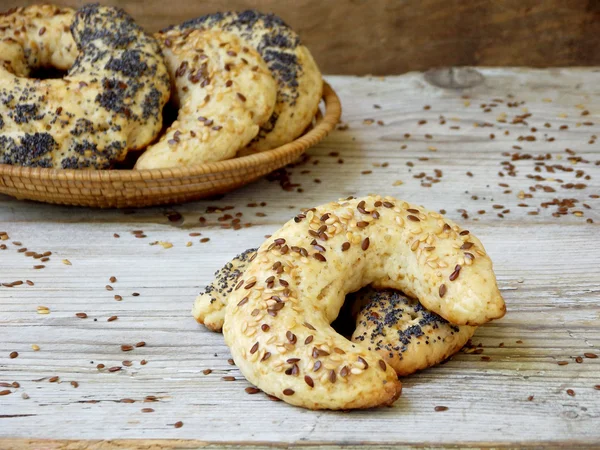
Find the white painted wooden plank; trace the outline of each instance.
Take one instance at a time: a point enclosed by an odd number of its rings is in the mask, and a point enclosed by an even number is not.
[[[346,131],[337,131],[310,152],[311,160],[290,170],[292,182],[301,183],[303,192],[284,192],[277,183],[262,180],[217,200],[131,211],[100,211],[21,202],[0,195],[0,231],[9,232],[8,250],[0,250],[0,283],[31,279],[35,286],[0,287],[0,382],[18,382],[21,387],[0,398],[0,437],[52,439],[193,439],[206,442],[274,443],[532,443],[565,442],[590,444],[600,441],[600,430],[595,426],[600,415],[600,359],[573,360],[587,352],[600,353],[600,241],[598,231],[600,200],[589,195],[600,194],[600,154],[592,136],[600,134],[597,69],[532,70],[483,69],[485,84],[465,92],[447,91],[427,85],[420,73],[385,78],[328,77],[342,98]],[[370,192],[387,193],[435,208],[466,225],[482,239],[491,256],[509,309],[506,318],[478,329],[473,341],[485,348],[482,355],[461,353],[445,364],[404,379],[404,395],[392,408],[352,413],[310,412],[243,392],[247,384],[237,369],[227,363],[229,353],[220,335],[208,332],[194,322],[189,313],[194,297],[221,264],[247,247],[257,245],[299,209],[348,195],[362,195]],[[573,173],[538,174],[563,180],[532,181],[534,160],[516,161],[517,176],[498,177],[504,151],[514,152],[513,145],[522,146],[521,153],[552,154],[547,164],[563,164],[586,172],[580,179]],[[541,203],[556,198],[576,198],[578,215],[552,216],[557,207],[539,208]],[[242,212],[241,223],[253,223],[251,228],[221,230],[218,216]],[[54,252],[43,270],[32,269],[40,261],[25,257],[11,241],[37,252]],[[508,95],[527,103],[514,108],[499,106],[484,114],[480,105]],[[423,172],[433,176],[435,168],[444,171],[440,182],[427,189],[413,175]],[[527,125],[495,122],[503,111],[510,122],[525,106],[531,114]],[[556,192],[535,191],[532,199],[518,199],[517,194],[536,184],[554,187]],[[133,365],[113,374],[95,365],[122,366],[122,360],[131,360]],[[144,340],[147,346],[123,353],[119,346]],[[591,163],[570,164],[566,147]],[[235,206],[224,213],[205,214],[207,206]],[[183,223],[170,223],[165,214],[176,211],[183,215]],[[582,190],[560,188],[567,183],[586,183]],[[516,141],[519,135],[536,135],[536,141]],[[48,315],[36,314],[39,304],[51,308]],[[157,241],[173,243],[172,249],[148,244]],[[148,237],[138,240],[130,232],[141,229]],[[494,128],[472,126],[483,121],[494,123]],[[434,412],[435,405],[449,406],[448,412]],[[234,383],[220,380],[226,374],[236,376]],[[158,402],[142,402],[147,395],[157,396]],[[87,312],[88,319],[76,318],[76,312]],[[464,220],[458,210],[464,208],[470,216]],[[206,217],[208,226],[202,228],[198,218]],[[177,430],[172,425],[180,419],[185,424]],[[136,403],[120,403],[122,398],[133,398]],[[245,206],[266,201],[263,207]],[[509,208],[502,219],[496,213]],[[59,375],[57,384],[47,379]],[[372,167],[387,161],[388,167]]]

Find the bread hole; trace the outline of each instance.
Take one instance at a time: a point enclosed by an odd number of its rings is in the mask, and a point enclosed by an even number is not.
[[[65,77],[68,72],[67,70],[63,70],[53,67],[38,67],[32,69],[29,75],[29,79],[30,78],[41,80],[52,79],[61,79]]]

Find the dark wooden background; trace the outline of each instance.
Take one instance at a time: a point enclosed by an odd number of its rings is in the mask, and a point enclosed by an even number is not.
[[[469,65],[546,67],[551,66],[581,66],[600,65],[600,0],[237,0],[102,0],[102,3],[121,6],[134,16],[140,24],[153,31],[170,24],[211,12],[228,9],[255,8],[278,14],[298,31],[315,56],[323,72],[333,74],[394,74],[443,66]],[[3,9],[38,2],[29,0],[0,0]],[[78,6],[87,2],[77,0],[56,0],[63,5]]]

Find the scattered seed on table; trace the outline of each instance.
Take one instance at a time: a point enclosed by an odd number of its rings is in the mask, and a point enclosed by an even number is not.
[[[76,317],[84,319],[88,317],[88,315],[86,313],[82,312],[78,313],[76,313]]]
[[[26,393],[22,393],[21,395],[22,399],[25,399],[26,400],[30,398],[28,394]]]
[[[209,241],[211,239],[207,237],[205,238],[200,239],[200,241],[201,243],[205,243]]]
[[[528,397],[528,401],[533,401],[534,397],[535,396],[531,395]]]
[[[117,282],[117,278],[113,276],[111,276],[109,280],[112,284],[113,283]]]
[[[227,361],[229,365],[235,365],[235,363],[233,359],[231,358],[230,357]]]
[[[73,388],[77,388],[79,387],[79,383],[76,381],[71,381],[70,383]]]
[[[118,316],[112,316],[108,318],[107,321],[107,322],[111,322],[114,321],[118,319]]]
[[[581,356],[577,356],[575,359],[575,360],[577,363],[581,363],[583,362],[583,358]]]
[[[135,400],[133,399],[128,398],[124,398],[119,401],[122,403],[135,403]]]
[[[121,350],[124,352],[128,351],[132,351],[133,350],[133,346],[124,344],[122,345],[121,346]]]
[[[98,370],[101,370],[105,368],[105,365],[101,363],[96,366]]]
[[[144,413],[150,413],[154,412],[154,409],[152,408],[142,408],[141,412],[142,411]]]
[[[131,361],[127,360],[123,361],[122,360],[122,364],[127,367],[133,366],[132,365],[133,363]]]
[[[105,288],[108,291],[112,291],[115,289],[110,285],[106,285]]]
[[[183,422],[181,421],[179,421],[174,424],[174,428],[181,428],[183,426]]]
[[[8,390],[4,390],[0,391],[0,396],[3,396],[8,395],[12,393],[12,391]]]
[[[261,392],[261,390],[255,387],[246,387],[245,390],[245,392],[251,395],[256,394],[260,392]]]
[[[445,411],[449,409],[448,408],[447,406],[435,406],[434,410],[437,412]]]
[[[49,382],[52,383],[59,381],[59,377],[58,376],[54,376],[48,379]]]
[[[142,341],[135,343],[135,347],[144,347],[146,344],[146,342]]]
[[[40,347],[36,344],[32,344],[31,347],[33,351],[39,351],[40,349]]]
[[[123,368],[119,366],[113,366],[115,367],[111,367],[107,370],[110,372],[116,372],[121,370]]]
[[[122,301],[122,299],[123,299],[121,295],[114,295],[114,299],[117,301]]]
[[[225,381],[234,381],[236,380],[235,377],[231,376],[226,376],[222,377],[222,380]]]
[[[12,352],[11,352],[9,356],[11,359],[15,359],[16,358],[19,356],[18,352],[14,351]]]
[[[147,364],[147,360],[143,359],[145,360],[141,360],[140,363],[141,365],[145,365]]]
[[[34,286],[34,283],[32,281],[28,280],[26,280],[26,284],[30,286]]]
[[[566,361],[562,360],[564,361],[559,361],[556,363],[560,366],[568,365],[568,361]]]
[[[598,355],[594,353],[591,353],[588,352],[584,353],[584,355],[585,357],[590,359],[594,359],[598,358]]]
[[[212,373],[212,369],[205,369],[204,371],[203,369],[203,373],[204,375],[208,375]]]
[[[567,389],[566,391],[568,395],[574,397],[575,395],[575,391],[572,389]]]
[[[132,297],[133,296],[135,297],[140,296],[140,294],[136,292],[132,293]]]
[[[33,266],[33,269],[37,270],[45,268],[45,265],[37,265]]]

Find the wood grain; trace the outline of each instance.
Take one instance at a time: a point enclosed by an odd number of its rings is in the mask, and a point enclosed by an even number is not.
[[[600,64],[600,3],[596,0],[505,0],[501,1],[487,0],[464,1],[456,0],[408,0],[402,1],[380,0],[286,0],[229,0],[225,2],[214,0],[197,1],[187,0],[106,0],[101,3],[121,6],[129,12],[145,27],[153,31],[191,18],[221,10],[254,8],[278,14],[297,30],[314,55],[324,73],[341,74],[398,74],[413,70],[426,70],[432,67],[467,65],[553,67],[564,66],[591,66]],[[37,0],[3,0],[1,7],[6,8],[40,2]],[[70,6],[79,6],[87,2],[79,0],[63,0],[58,2]]]
[[[309,153],[310,158],[287,171],[295,189],[285,192],[278,182],[264,179],[221,198],[165,208],[102,211],[22,202],[0,195],[0,231],[8,232],[7,250],[0,250],[0,283],[31,280],[35,285],[0,286],[0,383],[19,382],[20,388],[0,387],[12,393],[0,397],[0,437],[0,448],[61,448],[183,448],[235,446],[389,446],[396,444],[419,447],[450,445],[462,447],[598,447],[600,407],[600,360],[583,357],[586,352],[600,355],[600,243],[598,239],[600,167],[596,137],[600,134],[600,90],[595,69],[480,69],[484,82],[470,89],[448,90],[429,85],[420,72],[397,77],[327,77],[342,99],[345,123]],[[248,384],[235,366],[228,364],[229,353],[221,335],[210,333],[195,323],[189,312],[194,298],[219,267],[237,252],[260,243],[298,210],[341,197],[375,192],[389,194],[440,210],[478,235],[491,256],[509,310],[505,318],[480,328],[472,340],[484,353],[459,353],[447,363],[403,379],[404,394],[392,408],[346,413],[307,411],[244,392]],[[554,218],[557,206],[539,206],[554,199],[576,199],[566,215]],[[17,251],[22,247],[39,253],[54,252],[44,264]],[[514,176],[497,174],[513,158],[505,152],[533,157],[511,161]],[[225,229],[238,212],[250,228]],[[441,181],[424,188],[421,172]],[[120,347],[142,341],[147,344],[124,353]],[[234,207],[223,212],[207,213],[207,207]],[[544,169],[559,164],[573,172]],[[39,305],[48,306],[50,314],[37,314]],[[434,412],[437,405],[448,406],[448,411]],[[568,188],[569,183],[587,185],[580,189]],[[135,230],[142,230],[146,238],[135,238]],[[236,382],[222,381],[223,376],[235,376]]]

